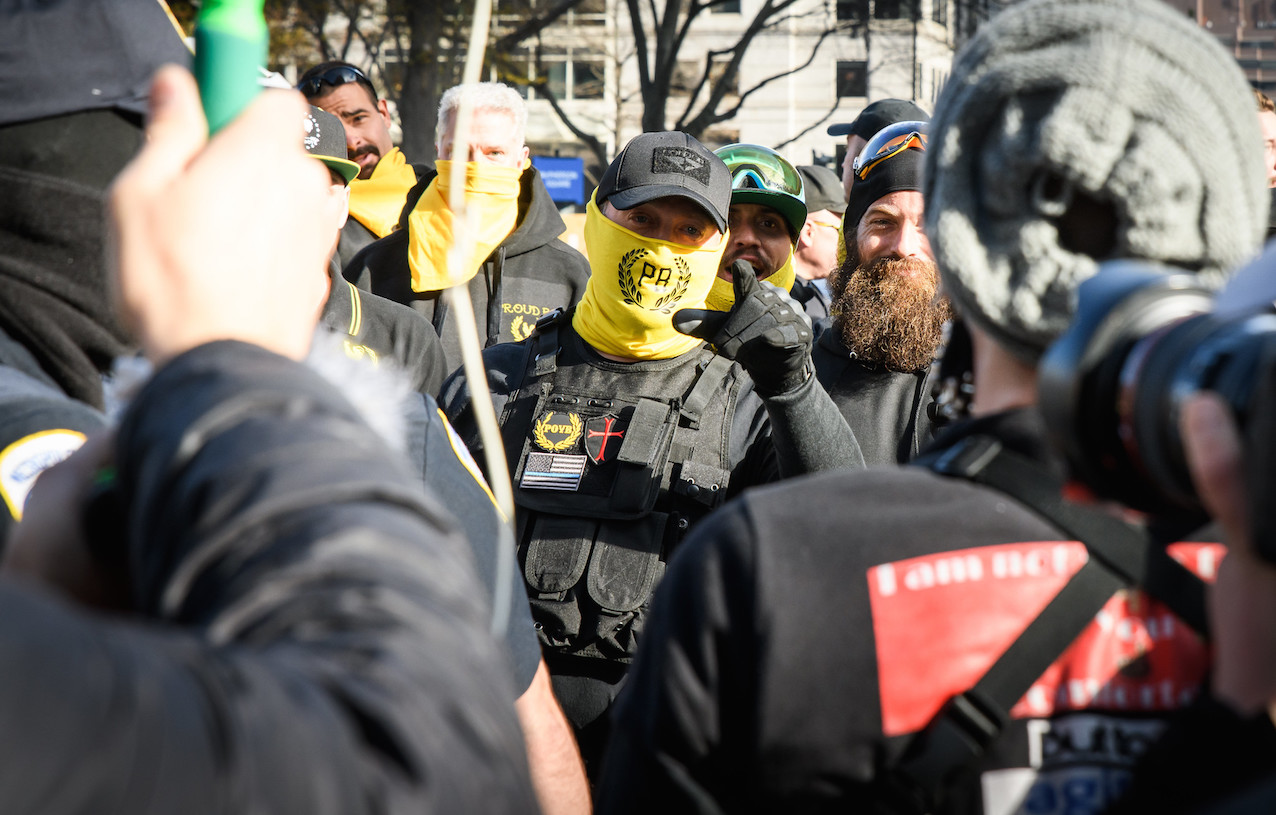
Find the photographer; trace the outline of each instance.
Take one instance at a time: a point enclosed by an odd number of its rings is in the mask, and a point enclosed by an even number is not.
[[[1147,527],[1062,501],[1063,461],[1049,445],[1036,403],[1037,360],[1070,321],[1077,288],[1105,258],[1128,257],[1176,263],[1213,283],[1257,250],[1266,224],[1266,198],[1251,94],[1234,61],[1211,37],[1162,3],[1139,0],[1025,0],[997,15],[961,53],[936,108],[925,170],[926,230],[939,265],[942,287],[970,331],[969,365],[960,364],[960,343],[949,343],[945,374],[973,384],[972,417],[941,436],[914,467],[819,475],[750,492],[700,525],[668,567],[626,689],[619,698],[599,796],[600,812],[674,811],[1099,812],[1120,797],[1136,763],[1175,712],[1199,693],[1210,663],[1202,612],[1159,588],[1163,579],[1200,597],[1202,575],[1223,555],[1209,540],[1175,544],[1169,556]],[[1144,560],[1157,592],[1142,590]]]

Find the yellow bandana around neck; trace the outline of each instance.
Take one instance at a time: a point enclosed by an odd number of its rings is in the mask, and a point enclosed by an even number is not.
[[[734,305],[734,283],[715,276],[711,289],[706,299],[706,308],[721,311],[730,311]],[[776,286],[786,293],[790,292],[794,284],[796,274],[792,263],[793,255],[791,250],[790,254],[784,265],[767,277],[761,280]]]
[[[467,211],[474,212],[475,233],[469,236],[473,248],[466,269],[450,270],[448,256],[454,237],[454,216],[449,206],[451,160],[438,160],[436,164],[438,174],[423,193],[408,219],[409,243],[409,259],[412,287],[415,292],[437,291],[466,282],[473,278],[491,253],[512,233],[517,224],[520,180],[524,167],[512,168],[477,162],[466,162],[465,197]]]
[[[378,237],[384,237],[394,230],[397,225],[407,194],[417,181],[416,172],[398,148],[393,148],[378,162],[370,178],[362,180],[355,178],[350,183],[350,216],[366,227]]]
[[[604,217],[592,197],[588,203],[584,234],[592,273],[573,317],[573,328],[597,351],[637,360],[674,358],[701,345],[701,340],[679,333],[672,325],[672,315],[681,308],[701,308],[727,243],[724,235],[711,247],[695,247],[646,238]]]

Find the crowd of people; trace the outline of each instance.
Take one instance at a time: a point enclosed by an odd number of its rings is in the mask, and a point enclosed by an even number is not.
[[[1214,39],[1159,0],[1022,0],[996,15],[958,55],[932,116],[909,100],[879,99],[828,133],[848,138],[842,176],[751,143],[710,148],[681,131],[634,135],[604,170],[586,206],[583,255],[559,239],[567,228],[528,156],[524,100],[499,82],[457,86],[441,97],[433,165],[394,147],[388,103],[357,65],[328,61],[303,72],[294,90],[267,90],[211,138],[179,33],[155,0],[48,0],[0,11],[0,179],[0,468],[2,547],[0,809],[7,812],[524,812],[1241,813],[1276,806],[1276,564],[1265,559],[1275,378],[1256,381],[1243,425],[1216,395],[1192,394],[1178,419],[1194,487],[1216,523],[1192,529],[1081,497],[1037,401],[1040,361],[1074,316],[1080,285],[1122,259],[1162,265],[1222,288],[1234,270],[1276,274],[1260,250],[1268,229],[1272,106]],[[453,310],[452,287],[469,291],[483,370],[461,367],[468,315]],[[511,485],[512,518],[492,493],[496,481]]]

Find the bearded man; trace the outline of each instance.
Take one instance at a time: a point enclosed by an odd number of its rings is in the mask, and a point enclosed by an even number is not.
[[[940,347],[949,312],[947,302],[938,296],[938,274],[930,245],[922,230],[923,206],[921,174],[926,146],[925,123],[907,122],[890,125],[873,137],[855,160],[855,179],[842,226],[848,238],[846,259],[830,278],[832,327],[821,334],[812,353],[817,375],[859,440],[867,465],[903,463],[914,457],[932,436],[931,364]]]

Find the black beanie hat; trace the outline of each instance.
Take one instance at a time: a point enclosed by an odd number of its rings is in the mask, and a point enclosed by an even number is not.
[[[876,165],[865,179],[856,179],[851,188],[843,221],[843,234],[848,245],[854,241],[858,224],[865,213],[873,203],[888,194],[900,191],[920,191],[922,187],[922,174],[926,153],[917,149],[906,149]]]

